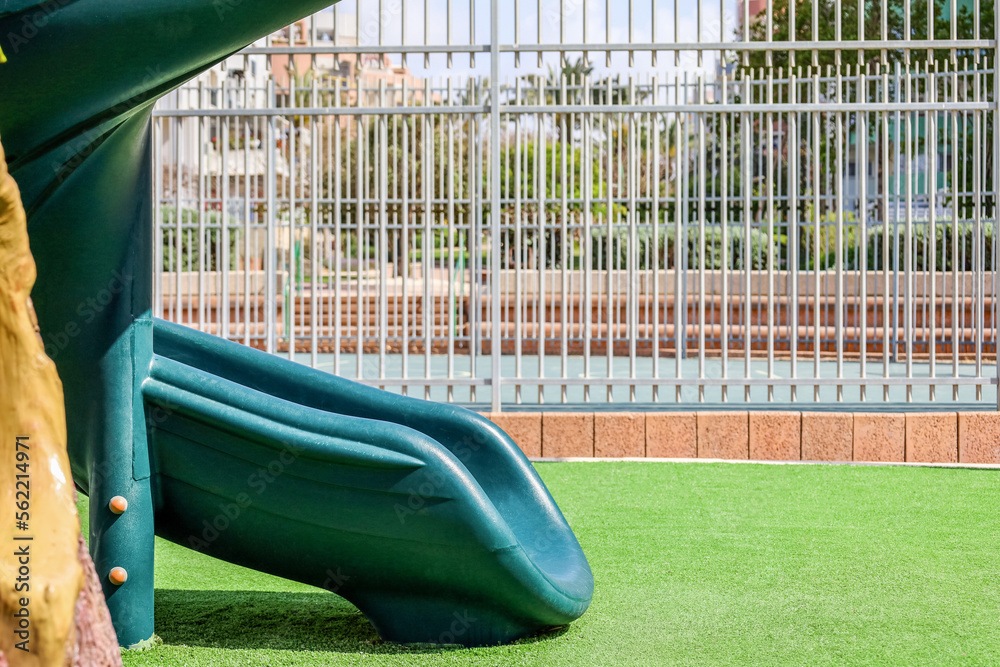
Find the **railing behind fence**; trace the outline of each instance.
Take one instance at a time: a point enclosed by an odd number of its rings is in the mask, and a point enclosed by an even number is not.
[[[513,2],[513,18],[499,18],[498,0],[447,7],[445,37],[434,41],[433,2],[401,2],[379,17],[346,2],[253,46],[234,62],[184,88],[154,114],[158,315],[394,391],[486,407],[555,403],[996,403],[997,105],[996,33],[992,5],[933,2],[923,16],[907,3],[830,1],[720,4],[712,16],[701,2],[629,2],[627,16],[576,4]],[[455,38],[459,16],[470,22],[466,39]]]

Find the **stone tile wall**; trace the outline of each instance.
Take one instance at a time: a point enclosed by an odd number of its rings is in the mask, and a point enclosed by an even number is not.
[[[779,460],[1000,464],[1000,412],[879,413],[756,411],[705,411],[697,412],[507,412],[484,415],[506,431],[527,456],[551,458],[579,457],[620,458],[686,458]]]

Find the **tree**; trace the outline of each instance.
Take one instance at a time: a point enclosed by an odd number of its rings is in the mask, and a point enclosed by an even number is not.
[[[789,50],[759,51],[744,51],[733,56],[730,62],[741,68],[738,76],[745,78],[756,73],[759,79],[767,72],[789,72],[794,60],[799,73],[812,74],[817,66],[823,76],[839,73],[852,76],[862,61],[869,75],[903,66],[903,71],[920,72],[930,69],[949,70],[961,69],[978,56],[988,55],[985,49],[977,53],[974,48],[939,49],[827,49],[800,51],[796,57]],[[907,38],[947,40],[951,38],[951,2],[959,2],[956,17],[956,37],[961,40],[976,39],[975,24],[971,3],[960,0],[931,0],[934,19],[933,36],[928,31],[928,0],[909,0],[909,22],[905,14],[905,0],[886,0],[885,39],[903,44]],[[795,20],[794,33],[796,41],[831,41],[837,39],[837,7],[840,6],[840,39],[845,42],[859,39],[859,3],[830,0],[811,0],[795,0]],[[882,0],[865,0],[860,10],[865,40],[882,40]],[[787,41],[791,34],[789,0],[772,0],[772,41]],[[819,153],[813,146],[799,145],[800,163],[817,165],[828,162],[833,140],[828,127],[824,127],[819,138]],[[980,0],[979,37],[989,39],[994,35],[995,17],[994,0]],[[752,42],[766,41],[767,35],[766,8],[752,18],[748,32]],[[899,99],[892,76],[885,91],[877,81],[868,91],[869,101]],[[886,192],[887,171],[882,151],[875,151],[878,191]],[[993,145],[993,114],[985,114],[983,146]],[[819,172],[802,171],[802,185],[815,184]],[[993,76],[984,77],[983,99],[991,99]],[[883,221],[887,219],[886,197],[878,197],[879,218]],[[868,131],[868,143],[876,141],[879,129],[877,123],[870,123]],[[944,123],[938,123],[937,146],[945,141],[947,129]],[[846,114],[847,133],[855,132],[856,114]],[[985,151],[986,173],[992,173],[993,151]],[[966,169],[967,181],[961,189],[972,190],[972,171]],[[820,99],[830,100],[833,92],[823,91]],[[783,158],[777,172],[783,172],[788,162]],[[899,151],[890,138],[890,152]],[[815,9],[817,33],[812,32]],[[737,38],[743,38],[741,26],[737,31]],[[960,132],[971,135],[971,131],[963,128]]]
[[[4,154],[0,146],[0,337],[4,342],[0,350],[0,449],[8,463],[0,472],[0,493],[11,510],[1,522],[6,535],[33,536],[31,542],[9,542],[11,549],[0,556],[0,613],[0,662],[26,666],[69,665],[76,667],[103,667],[122,664],[118,643],[97,575],[80,531],[66,446],[66,425],[62,387],[53,362],[46,357],[29,298],[35,276],[35,266],[29,248],[25,215],[16,184],[8,174]],[[20,623],[23,617],[30,630]]]
[[[402,216],[408,216],[409,233],[407,238],[400,232],[390,228],[387,243],[388,258],[398,275],[402,275],[404,248],[412,247],[414,237],[424,238],[424,216],[470,215],[472,210],[467,202],[475,183],[473,172],[485,173],[484,164],[476,165],[469,150],[476,138],[476,125],[470,116],[444,113],[414,116],[360,117],[346,123],[330,120],[321,125],[318,132],[320,144],[319,195],[323,199],[340,199],[349,202],[340,205],[343,227],[334,255],[344,257],[349,254],[364,260],[359,242],[367,242],[370,257],[378,247],[377,231],[367,230],[359,240],[356,230],[358,220],[366,215],[377,220],[382,211],[376,203],[360,204],[363,200],[378,199],[383,187],[387,195],[386,213],[391,226],[402,222]],[[452,205],[440,200],[447,198],[449,190],[454,194]],[[405,198],[409,202],[406,211],[400,202]],[[448,239],[449,247],[454,245],[455,239]],[[448,108],[441,104],[442,113]]]
[[[853,1],[815,0],[818,34],[813,34],[813,0],[795,0],[795,41],[832,41],[836,39],[836,9],[840,5],[841,41],[858,41],[858,3]],[[839,55],[833,48],[815,51],[798,52],[796,65],[854,65],[858,63],[859,49],[843,49]],[[886,40],[902,42],[906,39],[905,0],[886,0]],[[863,8],[864,39],[869,40],[882,40],[882,0],[865,0]],[[788,71],[791,51],[775,50],[769,55],[763,51],[749,51],[741,61],[751,68],[781,67]],[[910,0],[909,39],[928,39],[928,0]],[[789,0],[772,0],[772,41],[787,41],[790,35]],[[934,0],[934,39],[949,40],[951,34],[949,11],[951,0]],[[958,39],[974,39],[974,18],[970,4],[959,1],[956,25]],[[882,61],[883,66],[907,60],[904,49],[863,49],[864,62]],[[980,0],[980,37],[990,40],[994,33],[993,0]],[[749,31],[751,42],[767,41],[766,8],[751,19]],[[945,61],[953,56],[948,49],[935,49],[929,58],[926,49],[910,50],[909,62]],[[973,49],[957,49],[956,62],[973,55]],[[738,28],[737,37],[742,38],[742,28]]]

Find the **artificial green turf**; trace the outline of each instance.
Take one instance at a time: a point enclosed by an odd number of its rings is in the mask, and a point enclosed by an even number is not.
[[[255,666],[386,665],[498,665],[997,664],[1000,660],[1000,541],[997,528],[1000,479],[996,471],[928,468],[674,463],[555,463],[536,466],[579,537],[596,577],[595,596],[590,610],[569,628],[507,646],[472,649],[410,647],[381,642],[367,621],[350,604],[330,593],[234,566],[159,540],[156,546],[156,629],[165,644],[147,652],[125,652],[125,665]]]

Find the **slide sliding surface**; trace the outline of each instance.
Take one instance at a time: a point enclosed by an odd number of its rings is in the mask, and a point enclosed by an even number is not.
[[[386,640],[480,645],[509,641],[546,627],[567,624],[585,612],[593,593],[593,576],[577,540],[530,463],[502,430],[478,415],[462,408],[393,395],[165,321],[155,320],[152,370],[142,389],[152,450],[156,534],[222,559],[312,585],[332,589],[358,606]]]

